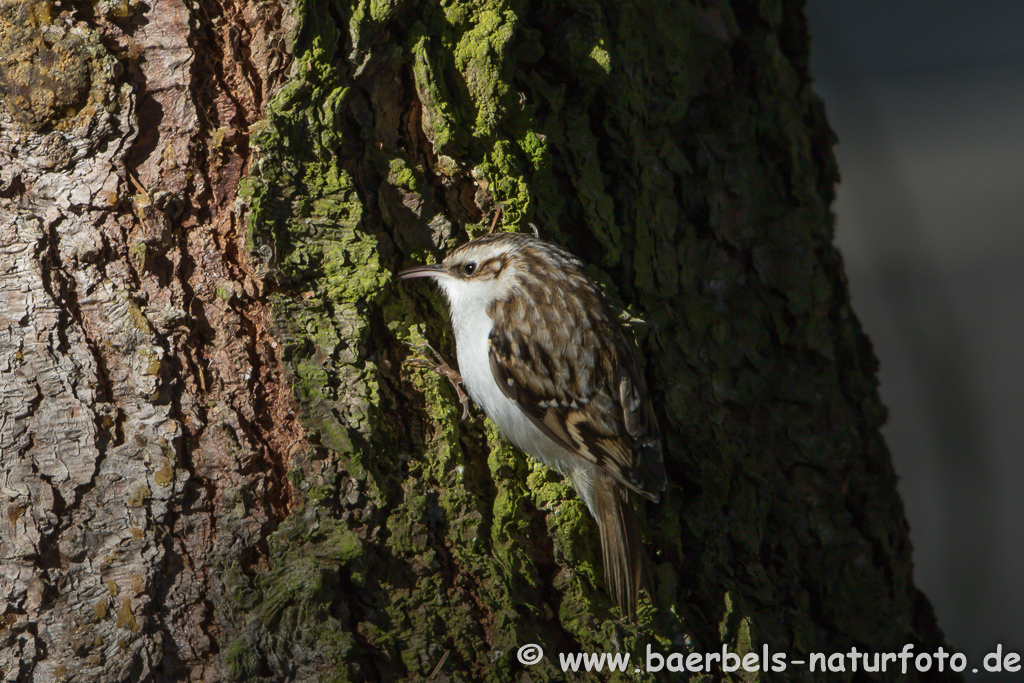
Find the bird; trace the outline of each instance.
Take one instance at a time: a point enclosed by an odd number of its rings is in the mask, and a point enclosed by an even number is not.
[[[498,427],[504,437],[526,454],[566,476],[597,522],[601,543],[605,582],[622,615],[636,623],[638,595],[642,586],[654,600],[652,573],[631,501],[634,494],[656,503],[667,484],[657,420],[635,348],[599,287],[584,272],[582,262],[558,246],[525,233],[492,232],[455,248],[440,264],[413,267],[397,274],[400,279],[433,278],[447,298],[459,372],[448,371],[462,382],[470,397]]]

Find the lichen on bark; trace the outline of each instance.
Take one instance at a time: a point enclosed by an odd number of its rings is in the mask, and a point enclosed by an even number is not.
[[[248,205],[250,258],[273,286],[276,331],[313,446],[291,469],[296,506],[270,543],[270,569],[253,581],[239,575],[238,611],[248,623],[225,654],[235,678],[256,680],[263,665],[337,680],[443,675],[456,680],[503,679],[524,673],[514,658],[517,646],[534,641],[553,651],[718,651],[724,643],[734,652],[840,650],[855,642],[896,649],[902,642],[939,643],[924,600],[912,586],[906,529],[884,446],[873,356],[852,313],[832,235],[833,138],[807,76],[807,32],[797,7],[781,2],[664,3],[461,0],[434,3],[300,2],[294,72],[252,137],[257,159],[242,193]],[[657,609],[644,608],[639,629],[619,621],[603,587],[594,523],[567,483],[512,449],[478,413],[465,423],[446,380],[404,361],[427,341],[452,358],[451,338],[438,294],[391,278],[396,268],[430,259],[487,228],[500,206],[502,229],[538,229],[584,259],[613,302],[646,322],[637,334],[663,429],[671,486],[660,505],[643,508],[643,524],[658,579]],[[528,676],[543,681],[561,677],[551,656]]]

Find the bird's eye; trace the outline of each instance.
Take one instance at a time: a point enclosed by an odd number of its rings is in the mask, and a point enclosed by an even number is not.
[[[467,275],[471,275],[475,272],[477,268],[477,264],[474,262],[467,262],[463,267],[464,273]]]

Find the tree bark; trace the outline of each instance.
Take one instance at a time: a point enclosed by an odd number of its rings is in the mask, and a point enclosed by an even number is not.
[[[808,77],[806,28],[800,2],[409,1],[185,2],[0,2],[0,471],[0,669],[7,680],[559,680],[558,653],[624,651],[642,669],[645,652],[784,653],[791,661],[815,652],[933,652],[944,643],[928,603],[913,584],[907,528],[884,441],[874,355],[850,307],[840,256],[832,245],[833,137]],[[488,228],[497,216],[502,230],[531,230],[574,251],[616,304],[632,315],[661,423],[671,486],[659,504],[640,509],[658,592],[636,627],[621,620],[603,585],[596,526],[568,484],[510,447],[476,410],[466,422],[448,380],[407,362],[426,343],[455,358],[439,294],[392,279],[397,268],[430,261]],[[516,654],[528,642],[543,646],[545,658],[526,668]],[[821,677],[793,664],[770,678]],[[848,665],[828,680],[856,678]],[[882,679],[905,678],[893,665]]]

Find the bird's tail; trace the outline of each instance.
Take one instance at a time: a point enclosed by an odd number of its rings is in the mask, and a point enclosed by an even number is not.
[[[591,500],[586,501],[599,524],[605,579],[611,594],[619,606],[622,614],[627,615],[632,622],[636,623],[639,588],[644,588],[653,601],[654,596],[652,575],[628,489],[611,477],[600,472],[592,477]]]

